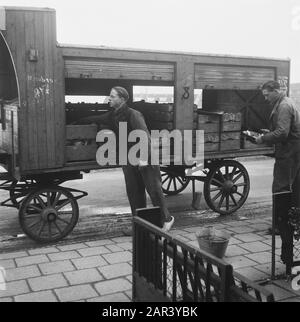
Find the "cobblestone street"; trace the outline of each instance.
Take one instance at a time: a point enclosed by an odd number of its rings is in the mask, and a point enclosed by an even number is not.
[[[16,252],[0,254],[0,265],[6,269],[7,291],[0,291],[0,302],[12,301],[21,302],[28,301],[32,302],[36,301],[63,302],[70,301],[127,302],[131,301],[132,261],[132,238],[127,236],[87,241],[74,244],[67,244]],[[268,281],[271,273],[271,236],[266,231],[270,224],[270,216],[262,216],[258,218],[220,223],[213,227],[228,232],[232,235],[226,254],[225,260],[231,264],[236,271],[253,281]],[[300,301],[299,291],[293,291],[289,283],[280,279],[272,284],[268,283],[264,286],[273,292],[277,301]],[[199,227],[192,226],[181,229],[172,229],[171,234],[191,245],[198,247],[195,234]],[[280,238],[276,240],[276,275],[284,274],[286,268],[280,261]]]

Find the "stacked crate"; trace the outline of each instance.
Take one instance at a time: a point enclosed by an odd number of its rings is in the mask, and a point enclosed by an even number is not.
[[[174,105],[172,104],[147,103],[143,101],[138,102],[134,102],[131,107],[139,111],[144,115],[146,123],[150,131],[151,130],[161,130],[165,129],[171,131],[175,129],[174,124]],[[193,129],[197,129],[198,114],[197,113],[197,105],[194,105],[193,122]]]
[[[148,128],[150,130],[161,130],[165,129],[171,131],[174,127],[173,123],[174,119],[173,104],[169,104],[147,103],[143,101],[138,102],[134,102],[132,107],[137,110],[143,114]]]
[[[85,161],[92,161],[96,160],[96,154],[98,146],[96,142],[97,130],[97,125],[93,124],[87,125],[66,125],[66,162]]]
[[[234,150],[239,150],[241,143],[241,113],[232,113],[214,112],[198,111],[198,130],[204,130],[205,153],[206,152],[229,151]]]
[[[174,121],[174,105],[172,104],[147,103],[143,101],[138,102],[134,102],[132,105],[133,108],[141,112],[145,119],[149,131],[154,130],[166,130],[170,131],[175,130]],[[170,152],[173,160],[181,157],[174,154],[174,143],[172,139],[170,142],[170,146],[164,146],[166,152]],[[194,105],[193,120],[193,129],[196,130],[197,128],[197,122],[198,118],[197,109],[197,105]],[[156,148],[160,150],[161,156],[163,151],[162,147],[161,142]],[[164,163],[163,159],[160,160]],[[192,147],[195,149],[195,146]]]

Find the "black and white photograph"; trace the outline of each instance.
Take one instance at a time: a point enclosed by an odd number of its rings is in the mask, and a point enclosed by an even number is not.
[[[172,0],[88,0],[84,1],[56,0],[0,0],[0,305],[9,302],[96,302],[97,318],[139,319],[144,317],[199,318],[204,302],[300,302],[300,0]]]

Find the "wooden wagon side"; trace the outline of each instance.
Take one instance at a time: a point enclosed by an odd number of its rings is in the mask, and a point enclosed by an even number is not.
[[[56,20],[55,11],[51,9],[45,9],[5,7],[2,15],[1,34],[6,43],[10,53],[10,57],[6,57],[6,62],[14,65],[15,69],[14,81],[17,85],[17,90],[11,98],[17,100],[18,104],[17,114],[19,131],[18,136],[19,150],[16,158],[21,176],[25,171],[36,170],[44,170],[64,167],[65,162],[64,143],[65,137],[64,85],[63,65],[62,56],[57,46],[56,33]]]

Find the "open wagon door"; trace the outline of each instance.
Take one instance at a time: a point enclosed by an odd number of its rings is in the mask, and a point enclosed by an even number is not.
[[[19,97],[18,81],[14,63],[11,53],[1,30],[0,31],[0,164],[8,171],[7,175],[17,179],[19,177],[18,156],[18,123]]]

